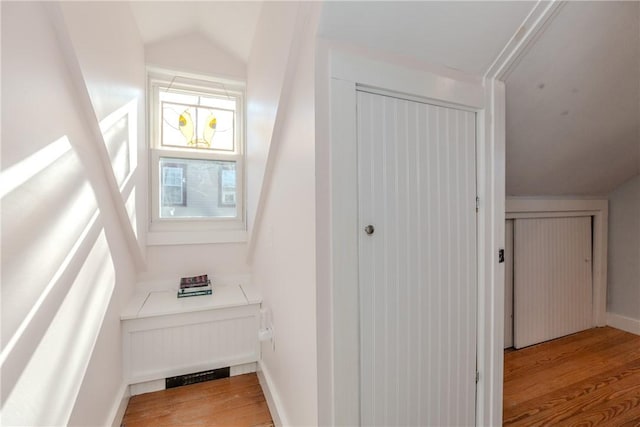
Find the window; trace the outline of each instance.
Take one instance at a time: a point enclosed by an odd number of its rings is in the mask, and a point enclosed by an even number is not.
[[[177,163],[173,163],[165,162],[166,158],[161,160],[164,162],[161,166],[162,174],[161,191],[162,207],[169,206],[187,206],[186,199],[186,165],[178,160]]]
[[[244,84],[226,80],[217,80],[171,73],[150,72],[149,76],[151,171],[151,233],[172,231],[193,232],[224,230],[244,230],[243,191],[244,115]]]

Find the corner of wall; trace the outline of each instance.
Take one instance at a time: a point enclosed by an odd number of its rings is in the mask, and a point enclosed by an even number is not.
[[[262,135],[264,159],[254,158],[255,173],[260,173],[260,161],[264,161],[260,185],[255,186],[256,217],[253,229],[252,248],[253,281],[260,287],[263,298],[263,306],[271,310],[277,345],[263,347],[260,365],[267,394],[272,394],[270,406],[282,425],[312,425],[318,422],[317,399],[317,385],[315,253],[315,114],[314,110],[315,30],[315,5],[309,4],[268,6],[267,16],[286,15],[289,19],[291,35],[281,38],[278,49],[287,62],[271,70],[283,81],[278,94],[272,93],[277,104],[272,117],[274,128]],[[250,70],[248,84],[252,85]],[[297,208],[292,209],[294,199]]]
[[[264,199],[265,183],[269,181],[270,158],[274,158],[272,143],[278,140],[281,124],[285,119],[287,109],[286,104],[293,78],[293,72],[297,64],[298,44],[300,20],[297,2],[284,3],[266,2],[262,8],[247,68],[247,107],[246,160],[246,212],[249,241],[248,259],[251,260],[255,244],[256,228]],[[276,30],[273,26],[272,22],[280,22]]]
[[[614,328],[638,335],[640,335],[640,319],[635,319],[614,313],[610,312],[607,312],[606,319],[606,324]]]
[[[607,323],[625,330],[630,329],[635,331],[634,321],[640,320],[640,175],[636,175],[620,185],[609,194],[609,214],[608,221],[609,231],[608,244],[609,248],[608,255]]]

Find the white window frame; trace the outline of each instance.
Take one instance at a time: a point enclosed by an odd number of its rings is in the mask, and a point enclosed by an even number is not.
[[[245,82],[159,69],[148,69],[148,118],[150,199],[150,221],[147,245],[217,243],[246,241],[244,158],[245,148]],[[159,163],[161,158],[230,161],[235,162],[236,172],[236,216],[229,218],[160,218],[160,170]],[[233,151],[214,150],[161,146],[161,115],[159,97],[160,91],[171,87],[171,91],[197,93],[204,95],[225,96],[232,96],[237,99],[234,147]]]

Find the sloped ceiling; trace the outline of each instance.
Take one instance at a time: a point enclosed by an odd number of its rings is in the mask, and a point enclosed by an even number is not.
[[[508,195],[605,195],[638,172],[640,161],[640,53],[639,2],[567,2],[506,78],[507,104],[506,162]],[[482,76],[534,6],[532,2],[479,2],[329,2],[325,4],[319,31],[321,37],[358,44],[371,48],[407,55],[430,63],[442,65]]]
[[[135,1],[130,4],[137,23],[143,43],[148,44],[194,33],[201,33],[213,43],[246,63],[248,59],[263,1]]]
[[[628,2],[567,2],[506,78],[507,104],[506,161],[507,195],[605,195],[640,171],[640,1]],[[475,75],[483,75],[534,6],[536,2],[520,1],[506,2],[368,1],[355,2],[329,1],[324,3],[318,35],[322,37],[416,58],[422,61],[455,69]],[[132,2],[132,8],[145,44],[199,32],[246,64],[263,2],[223,1],[184,2],[179,1]]]
[[[640,162],[640,2],[567,2],[547,28],[506,79],[507,103],[506,162],[508,195],[605,195],[639,172]]]
[[[469,73],[482,75],[504,47],[533,7],[534,2],[521,1],[489,2],[388,1],[350,2],[325,2],[318,32],[323,38],[354,43],[371,48],[414,57],[428,63],[442,65]]]

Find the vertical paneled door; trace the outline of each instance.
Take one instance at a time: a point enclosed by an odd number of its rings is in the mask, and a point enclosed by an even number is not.
[[[357,97],[357,124],[359,215],[360,417],[362,425],[396,426],[407,425],[469,426],[475,424],[476,320],[477,302],[475,113],[437,106],[359,90]]]
[[[515,219],[514,231],[514,347],[520,348],[556,338],[593,327],[592,284],[592,240],[591,217],[569,217],[567,218],[545,218]]]

